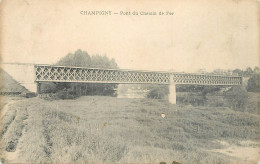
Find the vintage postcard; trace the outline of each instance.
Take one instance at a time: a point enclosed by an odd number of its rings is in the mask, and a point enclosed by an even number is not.
[[[0,97],[1,102],[0,129],[0,163],[144,163],[167,164],[204,163],[214,164],[241,163],[252,164],[260,162],[260,69],[259,65],[260,45],[260,6],[258,0],[122,0],[0,0],[0,46],[1,66]]]

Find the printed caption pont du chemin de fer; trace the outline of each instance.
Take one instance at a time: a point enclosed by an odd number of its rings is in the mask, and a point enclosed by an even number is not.
[[[105,15],[109,16],[110,15],[129,16],[133,15],[134,16],[139,16],[137,15],[144,16],[173,16],[174,14],[174,12],[172,11],[117,11],[119,12],[111,11],[108,10],[108,11],[103,10],[99,11],[82,10],[81,10],[80,13],[81,15],[92,16]]]

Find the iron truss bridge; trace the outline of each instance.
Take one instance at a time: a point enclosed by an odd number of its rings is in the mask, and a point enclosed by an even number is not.
[[[211,75],[197,74],[185,73],[163,72],[141,71],[130,70],[112,69],[97,69],[78,67],[57,66],[47,65],[35,65],[35,76],[36,74],[35,82],[69,82],[92,83],[116,83],[135,84],[133,83],[140,84],[168,84],[172,83],[177,84],[182,84],[205,85],[242,85],[242,77],[236,76]]]

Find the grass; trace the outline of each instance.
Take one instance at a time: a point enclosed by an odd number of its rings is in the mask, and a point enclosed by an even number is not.
[[[248,92],[248,98],[247,109],[246,111],[250,113],[254,113],[260,115],[260,94],[258,93]]]
[[[16,112],[18,112],[14,109],[16,108],[10,108],[6,113],[2,120],[1,121],[2,125],[1,128],[2,126],[1,132],[1,136],[3,136],[6,132],[9,126],[14,120],[16,116]]]
[[[119,99],[111,97],[93,96],[86,96],[73,100],[61,100],[49,101],[38,98],[25,99],[14,104],[3,119],[2,124],[7,129],[3,136],[2,141],[8,138],[8,140],[19,140],[21,149],[19,158],[31,163],[47,162],[60,163],[109,163],[113,162],[126,163],[158,163],[164,161],[168,163],[175,161],[186,163],[230,163],[239,162],[235,158],[211,151],[215,149],[224,147],[216,140],[223,140],[232,143],[239,143],[239,141],[248,140],[259,141],[259,115],[252,113],[235,111],[225,107],[196,107],[170,104],[165,100],[133,99]],[[22,136],[17,135],[12,132],[21,132],[24,127],[24,133]],[[26,124],[21,123],[21,120],[26,120]],[[162,113],[165,114],[165,118],[160,117]],[[11,124],[9,120],[11,120],[15,116]],[[14,110],[18,112],[11,112]]]
[[[4,149],[7,151],[12,152],[10,151],[15,151],[18,141],[19,138],[21,137],[23,128],[24,128],[24,122],[23,122],[27,117],[28,116],[27,112],[27,108],[24,106],[20,106],[10,105],[9,109],[6,114],[3,120],[3,128],[1,136],[2,140],[1,140],[2,145],[1,145],[3,150]]]

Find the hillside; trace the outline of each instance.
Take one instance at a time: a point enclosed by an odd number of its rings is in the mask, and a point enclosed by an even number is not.
[[[1,74],[0,79],[0,92],[11,93],[18,93],[16,92],[22,93],[29,92],[26,88],[21,85],[15,80],[6,72],[2,69],[0,69]]]

